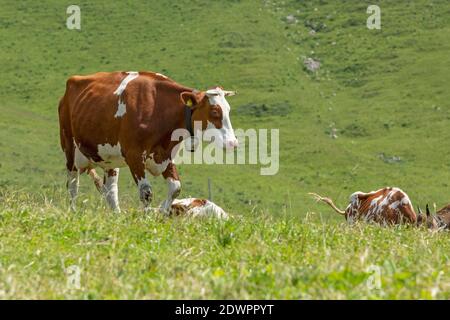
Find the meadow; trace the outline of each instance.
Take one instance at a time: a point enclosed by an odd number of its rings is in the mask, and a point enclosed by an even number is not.
[[[327,207],[316,203],[306,194],[313,191],[330,196],[343,208],[354,190],[368,191],[387,186],[397,186],[407,192],[415,205],[435,204],[438,208],[450,202],[450,90],[450,4],[446,1],[376,1],[381,9],[381,30],[368,30],[366,25],[368,1],[262,1],[236,0],[222,1],[188,0],[139,2],[77,1],[81,9],[81,30],[66,29],[66,4],[51,0],[41,2],[4,0],[0,14],[0,117],[0,298],[79,298],[83,299],[134,298],[242,298],[339,299],[450,299],[449,234],[402,226],[389,228],[366,224],[348,225]],[[183,188],[181,196],[208,197],[207,179],[211,177],[213,201],[234,215],[229,221],[166,218],[143,214],[133,182],[126,168],[121,171],[119,191],[123,214],[109,213],[88,177],[82,177],[77,213],[69,212],[65,186],[64,157],[59,145],[57,106],[69,75],[117,70],[149,70],[163,73],[183,84],[202,89],[217,85],[240,93],[228,99],[234,128],[280,129],[280,170],[275,176],[260,176],[260,165],[185,165],[179,167]],[[80,268],[80,287],[76,290],[67,285],[69,266]],[[167,189],[162,178],[154,178],[155,205],[163,200]],[[302,62],[309,57],[321,63],[319,71],[310,73]]]

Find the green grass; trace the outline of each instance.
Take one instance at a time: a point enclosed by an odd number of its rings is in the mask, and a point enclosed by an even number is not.
[[[315,214],[302,217],[274,217],[262,211],[236,217],[226,222],[208,219],[199,220],[186,218],[166,219],[146,215],[130,206],[126,206],[126,214],[116,215],[102,208],[102,204],[93,202],[75,214],[63,209],[64,195],[56,192],[52,194],[31,196],[21,193],[1,194],[0,218],[2,258],[0,269],[0,298],[158,299],[244,299],[257,298],[308,299],[315,298],[338,299],[344,298],[357,299],[411,299],[450,298],[448,253],[450,248],[447,234],[406,227],[384,228],[375,225],[359,224],[352,226],[341,223],[328,223]],[[67,268],[74,265],[80,268],[80,289],[67,288]],[[380,270],[381,288],[372,290],[368,285],[374,267]]]
[[[399,186],[408,193],[415,206],[435,203],[440,207],[450,202],[450,90],[450,6],[448,1],[377,1],[381,8],[382,30],[368,30],[365,26],[369,1],[259,1],[241,0],[225,1],[188,0],[139,2],[77,1],[82,13],[82,31],[70,31],[65,28],[66,4],[56,1],[3,1],[0,13],[0,194],[0,295],[9,298],[272,298],[449,298],[448,257],[448,233],[434,234],[424,230],[359,225],[350,227],[324,206],[315,204],[306,194],[311,191],[331,196],[342,208],[353,191],[370,191],[385,186]],[[64,157],[59,146],[57,105],[70,75],[116,70],[148,70],[161,72],[183,84],[202,89],[218,84],[240,93],[230,99],[234,128],[280,128],[280,172],[274,176],[259,176],[259,165],[221,166],[189,165],[179,166],[183,189],[181,196],[207,197],[207,178],[212,177],[214,201],[237,217],[226,223],[180,219],[163,220],[141,213],[136,188],[126,168],[120,172],[120,198],[125,212],[119,216],[106,212],[89,178],[83,177],[77,214],[66,213]],[[66,292],[64,266],[81,264],[83,290]],[[382,268],[382,292],[365,290],[366,267],[372,264]],[[165,182],[159,177],[153,181],[156,205],[166,196]],[[302,67],[305,56],[321,61],[321,69],[313,75]],[[299,22],[287,25],[285,16],[293,14]],[[330,127],[337,128],[338,139],[329,139]],[[402,158],[396,163],[385,162],[381,156]],[[310,28],[317,28],[316,35],[310,35]],[[367,259],[360,261],[367,249]]]

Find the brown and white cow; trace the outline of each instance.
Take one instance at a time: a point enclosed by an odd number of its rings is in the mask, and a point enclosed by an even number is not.
[[[79,186],[79,173],[86,172],[93,178],[97,187],[105,196],[110,207],[116,211],[120,211],[118,197],[118,182],[119,168],[128,166],[138,187],[140,198],[147,209],[152,199],[152,190],[147,173],[154,176],[163,175],[168,185],[168,195],[162,206],[163,211],[167,212],[180,192],[180,179],[172,159],[181,141],[171,141],[172,133],[178,129],[186,129],[185,138],[194,134],[192,127],[195,122],[201,122],[201,130],[211,129],[216,130],[224,147],[232,149],[238,145],[230,120],[230,107],[225,97],[236,94],[218,87],[205,91],[198,91],[181,85],[161,74],[150,72],[103,72],[85,76],[73,76],[68,79],[65,93],[59,104],[60,137],[62,148],[65,154],[68,177],[67,184],[73,209]],[[95,172],[94,167],[102,167],[105,173],[103,181]]]
[[[431,214],[427,203],[426,210],[426,216],[420,212],[418,218],[418,225],[425,224],[428,228],[437,230],[444,229],[450,229],[450,204],[444,207],[437,211],[435,215]]]
[[[316,200],[324,202],[331,206],[334,210],[340,214],[344,215],[347,221],[352,222],[357,220],[374,221],[379,223],[396,224],[403,222],[417,223],[417,215],[407,194],[398,188],[387,187],[382,189],[368,193],[358,192],[353,193],[350,197],[350,202],[345,210],[339,210],[331,199],[323,197],[314,193],[310,193]]]

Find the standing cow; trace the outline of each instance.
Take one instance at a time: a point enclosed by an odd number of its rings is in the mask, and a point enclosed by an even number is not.
[[[104,72],[86,76],[74,76],[68,79],[65,93],[59,104],[60,137],[62,148],[65,154],[68,177],[67,185],[73,209],[78,190],[80,173],[87,172],[93,179],[97,187],[105,196],[108,203],[113,210],[120,211],[118,197],[118,182],[119,168],[128,166],[138,187],[140,198],[147,209],[152,201],[152,191],[147,172],[154,176],[163,175],[168,185],[168,195],[162,206],[163,212],[168,212],[173,201],[180,192],[181,185],[177,171],[172,159],[181,141],[171,141],[172,133],[178,129],[186,129],[187,137],[193,134],[193,123],[199,121],[202,125],[202,130],[210,129],[215,130],[224,148],[235,149],[238,145],[230,120],[230,107],[225,97],[236,94],[218,87],[205,91],[198,91],[181,85],[161,74],[149,72]],[[104,169],[104,179],[100,178],[93,169],[98,166]]]

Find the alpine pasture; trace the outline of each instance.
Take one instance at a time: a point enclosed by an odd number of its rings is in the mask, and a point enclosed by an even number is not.
[[[398,186],[408,193],[414,205],[442,207],[450,202],[450,70],[450,4],[446,1],[375,1],[381,7],[381,30],[369,30],[366,26],[368,1],[260,1],[240,0],[218,1],[76,1],[81,10],[81,30],[66,29],[66,4],[56,0],[22,1],[2,1],[0,13],[0,269],[0,298],[160,299],[263,299],[267,298],[306,299],[450,299],[450,234],[405,226],[389,227],[360,223],[349,225],[328,207],[314,202],[307,192],[330,195],[341,208],[352,192],[375,190],[385,186]],[[179,83],[203,90],[216,84],[239,93],[229,100],[234,128],[280,129],[280,170],[275,176],[260,176],[260,165],[178,165],[182,186],[181,197],[208,197],[207,178],[212,178],[212,200],[234,216],[226,222],[208,219],[168,218],[142,212],[136,187],[127,169],[121,171],[119,190],[122,214],[109,211],[88,176],[82,176],[77,212],[69,212],[64,157],[59,144],[57,107],[69,75],[119,70],[163,72]],[[167,191],[162,177],[153,179],[154,206],[163,201]],[[320,70],[311,73],[303,64],[308,57],[320,62]],[[79,271],[79,286],[68,284],[72,265]]]

